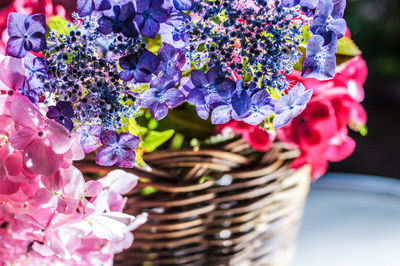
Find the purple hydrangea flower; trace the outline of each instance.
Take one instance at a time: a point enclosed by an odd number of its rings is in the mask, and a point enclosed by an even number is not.
[[[223,124],[227,122],[232,119],[240,121],[243,118],[248,116],[250,112],[251,104],[252,104],[251,99],[247,91],[243,87],[243,80],[240,80],[237,85],[236,88],[233,92],[231,98],[217,105],[214,109],[211,116],[211,122],[214,124]]]
[[[276,115],[273,120],[273,125],[275,129],[281,128],[289,123],[293,118],[297,116],[305,109],[307,104],[311,98],[313,91],[309,90],[305,91],[305,88],[302,83],[297,83],[289,92],[288,94],[276,100],[275,105],[275,111]]]
[[[321,80],[325,80],[333,78],[335,76],[336,64],[336,60],[335,53],[337,49],[337,44],[336,40],[332,40],[328,45],[324,46],[324,40],[322,36],[316,35],[310,36],[307,46],[306,57],[303,61],[302,72],[302,77],[307,78],[315,77]]]
[[[170,18],[165,22],[161,24],[159,34],[161,35],[161,39],[163,43],[168,43],[172,45],[177,48],[182,48],[186,46],[189,42],[190,36],[189,34],[191,17],[187,14],[183,12],[178,12],[172,14]]]
[[[47,76],[47,68],[46,61],[42,58],[34,56],[32,53],[28,53],[25,58],[24,60],[25,66],[25,75],[29,83],[29,84],[34,90],[39,89],[43,87],[44,80]]]
[[[104,11],[103,16],[98,19],[99,31],[103,34],[107,35],[112,32],[117,33],[121,33],[127,37],[134,37],[138,36],[138,31],[136,25],[133,21],[135,17],[135,9],[133,3],[129,2],[121,6],[117,5],[114,5],[111,10]]]
[[[19,58],[23,58],[30,51],[39,52],[45,49],[47,45],[46,44],[45,34],[46,30],[46,25],[45,16],[42,14],[37,14],[29,16],[23,14],[17,13],[10,13],[8,20],[8,33],[10,37],[7,43],[7,54],[11,56]]]
[[[155,78],[152,83],[150,88],[143,92],[140,96],[141,104],[143,107],[150,108],[150,113],[156,120],[160,120],[166,116],[168,112],[168,108],[173,108],[185,101],[185,95],[179,90],[174,87],[175,81],[170,79],[167,75]]]
[[[137,54],[132,54],[120,58],[119,61],[120,67],[124,70],[119,74],[120,79],[125,81],[129,81],[133,79],[137,82],[142,83],[147,83],[151,81],[152,75],[158,67],[160,59],[155,55],[146,49],[140,56],[139,58]]]
[[[107,166],[117,165],[119,167],[123,167],[132,168],[134,165],[136,156],[135,151],[140,141],[138,137],[129,133],[121,133],[119,134],[114,131],[110,130],[104,130],[100,136],[100,140],[103,145],[99,148],[96,157],[96,163],[100,165]]]
[[[199,70],[193,70],[191,73],[191,81],[194,87],[189,93],[187,97],[187,102],[195,105],[199,116],[204,119],[208,119],[208,113],[209,109],[215,107],[220,103],[225,101],[230,98],[233,90],[235,89],[236,85],[234,81],[229,79],[225,78],[219,66],[215,66],[210,69],[206,74]]]
[[[247,116],[242,119],[245,122],[252,125],[257,125],[259,124],[274,113],[274,106],[273,108],[274,101],[265,89],[254,89],[251,94],[251,104],[250,111]]]
[[[72,119],[74,115],[74,113],[71,102],[63,101],[61,101],[56,104],[56,106],[50,106],[46,115],[48,118],[53,119],[62,124],[70,131],[72,131],[73,127],[73,123]]]
[[[171,12],[171,8],[163,8],[164,0],[136,0],[137,14],[135,20],[138,26],[141,33],[146,37],[152,38],[154,39],[158,33],[160,29],[160,23],[167,21],[169,17]]]
[[[160,63],[155,73],[158,74],[162,73],[175,81],[175,85],[179,83],[182,73],[181,69],[185,65],[186,59],[185,55],[182,50],[178,49],[167,43],[163,43],[158,52],[158,56],[160,60]]]
[[[297,5],[311,9],[315,9],[318,3],[318,0],[282,0],[281,2],[283,7],[289,7],[287,8],[293,7]]]
[[[80,143],[85,153],[88,154],[94,151],[99,148],[101,144],[100,137],[102,129],[102,125],[81,125],[77,130],[78,133],[80,133]]]
[[[111,5],[109,0],[77,0],[77,10],[78,14],[82,17],[87,16],[93,13],[94,10],[98,11],[102,11],[107,10],[111,8]]]
[[[310,31],[314,34],[323,36],[325,41],[324,45],[341,38],[344,36],[347,30],[346,21],[342,18],[344,13],[345,5],[345,0],[334,0],[336,1],[328,0],[320,0],[317,7],[315,12],[315,16],[313,22],[310,27]]]

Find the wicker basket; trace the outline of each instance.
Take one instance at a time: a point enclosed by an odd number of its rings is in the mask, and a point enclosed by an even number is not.
[[[135,242],[131,248],[115,258],[116,265],[268,265],[278,266],[289,265],[294,251],[294,244],[310,182],[310,172],[308,166],[294,172],[288,165],[299,154],[297,150],[293,150],[280,143],[275,144],[264,156],[256,160],[240,155],[251,149],[246,142],[239,140],[225,145],[219,149],[207,150],[184,150],[159,152],[146,155],[145,160],[152,168],[151,172],[136,168],[128,170],[140,176],[141,182],[129,195],[125,212],[135,215],[144,211],[149,212],[149,221],[134,232]],[[102,175],[115,168],[99,167],[89,160],[77,163],[78,167],[89,176],[94,173]],[[146,196],[141,194],[142,188],[151,186],[156,192]]]

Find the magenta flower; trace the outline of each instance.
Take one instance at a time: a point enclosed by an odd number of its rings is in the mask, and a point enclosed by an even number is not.
[[[114,131],[110,130],[106,130],[101,133],[100,139],[103,146],[100,147],[97,153],[96,161],[99,165],[108,166],[116,165],[120,167],[125,167],[130,168],[134,166],[136,156],[135,151],[140,141],[138,137],[133,135],[129,133],[121,133],[119,134]]]

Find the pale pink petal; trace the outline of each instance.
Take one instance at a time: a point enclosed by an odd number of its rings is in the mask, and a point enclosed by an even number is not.
[[[46,126],[45,124],[44,132],[46,136],[49,140],[52,148],[55,153],[60,154],[66,153],[71,147],[72,143],[72,138],[67,129],[62,125],[54,120],[49,119],[45,121]]]
[[[118,213],[118,217],[117,215],[114,216],[115,213],[105,213],[102,215],[95,215],[95,217],[91,218],[90,221],[92,225],[93,234],[100,238],[109,240],[113,241],[118,240],[123,240],[124,234],[127,230],[127,224],[130,224],[131,219],[123,216],[127,216],[134,217],[129,215],[121,213]]]
[[[84,159],[85,155],[85,153],[81,145],[80,144],[80,134],[76,133],[73,133],[71,134],[72,138],[72,143],[71,147],[72,155],[72,160],[77,161],[75,160],[80,160]]]
[[[57,191],[61,189],[63,182],[62,177],[59,170],[54,175],[50,176],[42,176],[41,179],[42,183],[48,190],[53,191]]]
[[[24,127],[29,127],[33,129],[40,130],[44,125],[43,115],[39,111],[33,104],[25,101],[19,97],[15,97],[14,101],[11,104],[10,109],[10,113],[13,120],[20,125]]]
[[[32,249],[39,254],[45,257],[50,256],[52,256],[54,253],[55,252],[46,245],[39,244],[38,242],[34,242],[32,246]]]
[[[9,139],[12,146],[14,148],[18,150],[23,150],[34,138],[38,136],[38,132],[28,127],[24,128],[23,128],[20,130],[11,135]]]
[[[2,82],[8,87],[13,90],[17,90],[17,89],[21,88],[24,81],[25,75],[25,69],[24,64],[22,59],[16,58],[9,56],[7,56],[3,58],[3,59],[0,63],[0,81]]]
[[[95,196],[102,190],[103,186],[99,181],[91,180],[87,182],[86,181],[85,188],[85,196],[88,197],[93,197]]]
[[[142,213],[138,215],[137,215],[134,221],[128,226],[128,230],[131,231],[136,229],[140,226],[147,222],[148,218],[148,213]]]
[[[34,173],[41,175],[49,176],[54,174],[60,167],[63,161],[62,155],[54,153],[51,147],[47,146],[42,140],[38,138],[33,141],[27,145],[23,153],[23,159],[25,167]]]
[[[110,190],[120,194],[124,194],[129,192],[130,191],[136,186],[138,179],[139,178],[135,175],[130,173],[128,173],[122,170],[115,170],[111,172],[108,175],[98,180],[103,184],[104,188],[108,188]]]
[[[57,236],[56,232],[51,232],[47,231],[45,235],[47,245],[51,248],[54,252],[55,253],[62,258],[67,259],[71,258],[69,253],[65,248],[62,243],[62,241],[58,235]]]
[[[55,196],[52,192],[45,188],[40,188],[42,189],[37,190],[34,197],[35,197],[35,199],[39,204],[43,204],[47,203]]]
[[[65,196],[75,199],[79,199],[83,196],[85,188],[85,182],[84,178],[82,174],[76,167],[72,166],[71,166],[67,169],[62,169],[60,170],[63,180],[64,187],[63,189]]]

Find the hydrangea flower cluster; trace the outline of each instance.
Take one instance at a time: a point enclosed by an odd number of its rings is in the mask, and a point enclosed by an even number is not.
[[[44,103],[48,108],[47,117],[63,125],[69,132],[82,132],[81,144],[86,152],[97,150],[97,163],[104,165],[116,164],[121,167],[133,167],[135,158],[135,150],[139,145],[140,139],[126,131],[128,121],[132,121],[144,110],[148,110],[157,121],[167,116],[170,109],[185,103],[194,105],[201,119],[211,118],[212,124],[223,124],[232,119],[254,125],[265,124],[271,120],[274,128],[283,127],[303,111],[313,92],[299,83],[292,88],[286,76],[302,61],[303,77],[332,78],[335,73],[335,53],[337,49],[337,40],[343,37],[346,26],[343,16],[345,0],[282,1],[272,0],[253,0],[249,1],[233,0],[216,1],[202,0],[78,0],[72,22],[55,21],[46,29],[45,16],[40,14],[28,15],[13,13],[9,16],[7,52],[11,57],[24,58],[26,80],[20,90],[35,104]],[[36,54],[43,50],[43,56]],[[301,53],[305,46],[306,54]]]
[[[0,207],[0,235],[2,240],[0,244],[0,262],[9,265],[103,265],[112,263],[114,254],[130,246],[133,240],[132,231],[146,220],[146,213],[136,218],[122,212],[126,201],[121,195],[130,191],[137,183],[138,177],[120,170],[112,172],[103,178],[86,182],[81,172],[72,165],[73,161],[84,159],[84,152],[79,142],[80,134],[75,132],[70,133],[64,125],[43,115],[44,110],[39,110],[27,97],[22,95],[18,88],[24,85],[25,73],[23,60],[8,56],[1,56],[0,61]],[[47,110],[52,114],[58,113],[58,119],[70,109],[59,103],[55,108]]]

